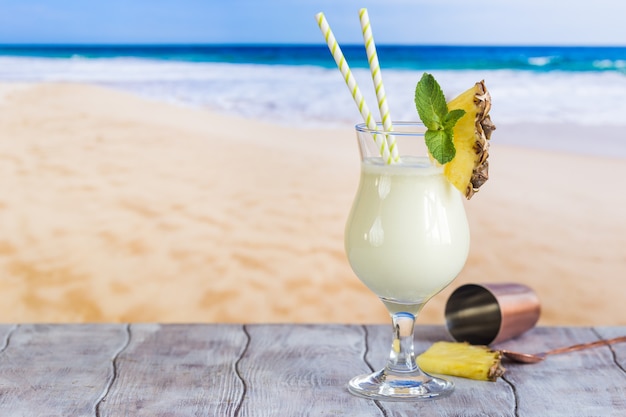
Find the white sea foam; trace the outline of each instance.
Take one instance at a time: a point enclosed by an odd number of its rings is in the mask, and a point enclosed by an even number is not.
[[[102,84],[128,90],[154,98],[194,106],[208,107],[215,110],[290,124],[320,125],[325,124],[351,124],[360,121],[360,116],[338,70],[307,66],[282,66],[164,61],[127,58],[111,58],[91,59],[75,57],[69,59],[0,57],[0,81],[28,82],[49,81],[66,81]],[[506,70],[488,71],[428,71],[435,75],[449,96],[453,96],[482,78],[486,80],[494,102],[492,117],[502,123],[559,122],[593,126],[604,125],[626,125],[626,75],[616,72],[539,72]],[[387,70],[383,69],[384,80],[392,117],[397,120],[416,120],[417,116],[413,102],[413,90],[423,71],[401,70]],[[369,73],[366,69],[354,69],[354,74],[373,112],[377,112],[375,96]],[[621,65],[618,61],[610,65]]]

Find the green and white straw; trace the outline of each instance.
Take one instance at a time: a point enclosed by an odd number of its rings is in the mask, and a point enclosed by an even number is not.
[[[377,130],[377,125],[367,105],[347,62],[337,42],[323,13],[321,12],[315,15],[316,19],[330,51],[346,83],[366,125],[371,130]],[[374,135],[374,139],[379,149],[381,156],[386,163],[390,164],[394,162],[392,157],[386,139],[381,135]]]
[[[387,102],[382,76],[371,27],[369,16],[366,8],[362,8],[359,12],[360,22],[371,74],[376,94],[382,123],[385,131],[393,131],[392,122],[389,109]],[[387,140],[388,146],[392,156],[393,160],[397,162],[399,157],[394,135],[388,135]]]

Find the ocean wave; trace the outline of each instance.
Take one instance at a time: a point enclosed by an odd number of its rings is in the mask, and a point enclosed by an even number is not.
[[[214,110],[288,124],[321,125],[352,124],[360,120],[360,115],[337,69],[303,65],[270,65],[172,61],[131,58],[111,58],[87,59],[78,56],[69,58],[0,57],[0,81],[40,82],[45,81],[63,81],[92,83],[126,90],[152,98],[190,106],[208,107]],[[450,98],[484,78],[493,97],[492,117],[497,121],[507,123],[557,122],[587,125],[623,125],[626,112],[626,74],[614,71],[585,72],[496,70],[425,70],[435,75]],[[413,101],[414,87],[424,71],[395,69],[382,72],[392,117],[397,120],[415,120],[417,116]],[[374,113],[376,100],[368,69],[355,68],[353,72],[366,99]],[[597,62],[597,66],[626,67],[625,61]]]
[[[626,60],[617,59],[619,60],[602,59],[604,60],[597,60],[593,61],[593,67],[602,70],[616,69],[615,70],[623,71],[626,70]]]
[[[532,57],[528,58],[528,62],[531,66],[544,67],[551,64],[556,58],[557,57],[551,56],[540,56],[536,57]]]

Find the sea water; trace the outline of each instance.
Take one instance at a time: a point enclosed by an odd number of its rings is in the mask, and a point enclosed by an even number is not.
[[[353,125],[362,119],[325,45],[187,46],[83,46],[0,46],[0,82],[66,81],[92,83],[131,91],[151,98],[290,125],[314,127]],[[416,121],[417,116],[413,100],[415,86],[424,71],[433,73],[450,99],[483,78],[493,98],[492,118],[499,127],[512,124],[561,123],[590,127],[626,126],[626,47],[559,47],[401,46],[378,45],[378,52],[391,113],[395,120]],[[365,51],[362,45],[343,45],[343,50],[367,101],[374,111],[376,100],[368,69]],[[617,136],[611,141],[626,141],[622,136]],[[607,151],[614,155],[615,149],[609,146]],[[499,130],[502,141],[508,137]]]

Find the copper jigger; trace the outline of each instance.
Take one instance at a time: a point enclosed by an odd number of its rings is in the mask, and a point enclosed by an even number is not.
[[[518,336],[534,327],[540,317],[540,303],[538,297],[532,289],[524,285],[515,283],[464,284],[453,292],[446,303],[445,315],[447,328],[450,334],[456,341],[461,342],[465,341],[474,345],[484,345],[495,344]]]

